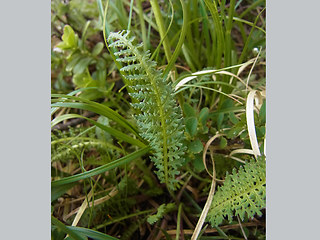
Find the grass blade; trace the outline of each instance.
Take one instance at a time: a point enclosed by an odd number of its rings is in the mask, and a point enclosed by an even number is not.
[[[179,54],[186,35],[187,29],[188,17],[186,8],[185,4],[183,0],[180,0],[182,6],[183,12],[183,24],[179,40],[174,52],[163,74],[165,77],[167,73],[168,74],[175,62]]]
[[[252,26],[251,30],[244,46],[241,54],[238,61],[239,63],[242,62],[245,57],[247,53],[248,48],[250,41],[251,38],[254,30],[261,14],[263,13],[266,8],[264,8],[257,16]]]
[[[51,216],[51,223],[60,229],[60,230],[69,235],[71,239],[76,240],[88,240],[86,239],[88,238],[84,237],[78,233],[77,233],[74,231],[70,229],[64,224],[57,219],[55,217]]]
[[[117,238],[111,236],[103,233],[86,228],[70,226],[67,226],[67,228],[75,232],[80,233],[95,240],[117,240]]]
[[[104,105],[92,101],[77,97],[67,95],[59,94],[52,94],[52,97],[57,97],[70,99],[71,100],[80,101],[80,103],[78,102],[73,102],[67,101],[54,103],[50,106],[55,107],[67,107],[76,108],[80,109],[94,112],[100,115],[102,115],[108,118],[113,120],[133,133],[138,137],[140,138],[137,128],[135,127],[119,114],[110,108]]]
[[[68,94],[66,95],[71,96],[73,96],[79,92],[82,92],[86,90],[93,89],[99,89],[96,87],[88,87],[86,88],[81,88],[71,92]],[[51,117],[59,108],[57,107],[55,108],[51,108]]]
[[[164,49],[166,57],[168,62],[170,61],[172,54],[171,56],[170,44],[168,38],[165,38],[165,28],[159,5],[158,0],[150,0],[151,5],[155,16],[156,22],[157,23],[161,39],[161,40],[164,39],[163,44]]]
[[[52,127],[62,121],[73,118],[81,118],[85,119],[96,126],[109,133],[120,140],[122,140],[131,144],[141,147],[145,147],[146,145],[137,139],[135,139],[111,127],[106,126],[91,119],[77,114],[66,114],[56,118],[53,120],[51,125]]]
[[[215,55],[216,55],[216,59],[215,64],[216,62],[216,67],[219,68],[221,67],[222,56],[222,52],[224,48],[223,44],[224,42],[224,38],[221,20],[220,19],[217,7],[215,1],[204,0],[204,1],[208,8],[212,16],[214,22],[215,30],[217,37],[217,43]]]
[[[51,202],[55,201],[57,199],[62,195],[68,190],[74,186],[75,184],[76,183],[72,183],[68,184],[52,188],[51,189]]]
[[[142,156],[150,151],[150,147],[146,147],[119,159],[112,162],[96,168],[79,174],[54,181],[51,183],[51,187],[54,187],[74,182],[88,178],[102,173],[115,168],[123,165],[137,158]]]
[[[138,13],[140,23],[142,38],[143,45],[144,51],[147,51],[150,44],[150,43],[151,42],[147,41],[146,28],[145,22],[143,16],[143,11],[142,4],[141,0],[137,0],[136,3],[139,13],[139,15]]]

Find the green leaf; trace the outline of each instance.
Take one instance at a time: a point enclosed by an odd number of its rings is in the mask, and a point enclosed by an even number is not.
[[[97,90],[89,90],[85,92],[84,92],[79,95],[80,97],[88,100],[95,100],[100,98],[104,98],[102,97],[106,96],[103,91]],[[99,83],[95,80],[94,80],[87,85],[89,86],[97,86],[98,84]]]
[[[54,240],[64,240],[65,238],[65,236],[66,234],[58,228],[56,226],[52,225],[51,226],[51,239]]]
[[[73,71],[74,74],[82,74],[84,71],[86,69],[93,59],[94,58],[88,57],[86,57],[82,59],[74,66]]]
[[[224,114],[223,113],[219,113],[221,114],[218,114],[217,119],[217,128],[220,129],[221,129],[224,118]]]
[[[99,58],[97,61],[96,66],[97,70],[106,71],[106,62],[103,58]]]
[[[195,153],[199,153],[203,150],[203,146],[202,142],[198,139],[197,140],[190,142],[189,147],[190,152]]]
[[[240,138],[241,140],[245,140],[248,136],[248,131],[246,130],[244,131],[240,134]]]
[[[175,203],[170,203],[168,204],[163,204],[158,207],[158,210],[156,214],[152,215],[150,215],[147,219],[148,223],[152,225],[158,221],[162,218],[163,218],[165,214],[171,211],[175,208]]]
[[[66,65],[66,71],[71,72],[76,64],[77,64],[80,59],[81,59],[82,55],[78,53],[74,53],[70,58],[70,62]]]
[[[229,118],[230,120],[233,124],[237,124],[239,121],[237,117],[235,116],[234,112],[230,112],[229,114]]]
[[[209,117],[209,109],[206,107],[202,109],[201,110],[199,114],[199,120],[203,126],[205,125]]]
[[[104,47],[104,44],[101,42],[100,42],[96,44],[92,51],[92,56],[96,56],[100,54]]]
[[[205,168],[205,167],[203,163],[202,155],[201,154],[197,154],[195,159],[194,160],[193,164],[196,171],[199,172],[203,171]]]
[[[100,174],[107,171],[123,165],[128,163],[137,158],[142,156],[150,151],[150,147],[145,147],[133,153],[127,155],[110,163],[101,166],[96,168],[79,174],[54,181],[51,183],[51,187],[55,187],[58,186],[63,185],[81,180]]]
[[[186,116],[187,117],[196,117],[196,112],[194,108],[192,106],[185,102],[183,105],[183,109]]]
[[[259,118],[262,124],[265,124],[266,122],[266,102],[265,99],[260,109],[259,114]]]
[[[226,147],[227,145],[227,140],[223,137],[221,137],[220,140],[220,144],[219,145],[221,149],[222,147],[222,149]]]
[[[99,139],[110,142],[111,141],[112,141],[111,135],[107,132],[102,130],[101,128],[97,127],[96,130],[96,134],[98,138]],[[105,126],[110,127],[109,120],[108,118],[104,116],[100,116],[97,121],[99,123]]]
[[[51,216],[51,223],[61,230],[62,231],[70,236],[71,239],[76,240],[87,240],[87,238],[74,231],[70,229],[57,219],[55,217]]]
[[[232,128],[231,128],[227,134],[227,138],[232,139],[239,135],[239,133],[244,129],[241,127],[234,127]]]
[[[197,126],[198,122],[196,118],[197,117],[189,117],[191,118],[187,118],[186,121],[186,129],[188,133],[189,133],[191,137],[195,136],[197,132]]]
[[[51,190],[51,202],[55,201],[57,199],[67,191],[75,185],[75,183],[69,183],[71,184],[61,185],[63,186],[52,187]]]
[[[73,30],[70,25],[65,25],[64,30],[64,34],[63,32],[62,38],[64,45],[63,44],[64,49],[73,48],[77,47],[78,39],[78,38],[75,34]],[[58,45],[59,49],[60,48],[62,47]]]
[[[202,134],[207,134],[209,130],[208,126],[204,125],[202,130]],[[213,130],[215,129],[211,129]],[[216,131],[212,131],[214,132]]]
[[[56,46],[56,47],[62,49],[60,50],[64,50],[69,49],[69,47],[66,43],[62,41],[63,42],[59,42]]]
[[[86,73],[79,74],[75,74],[72,79],[72,82],[77,86],[75,87],[80,88],[89,87],[87,86],[93,87],[95,86],[89,86],[92,85],[93,80],[90,75],[89,73],[85,72]]]
[[[262,127],[256,127],[256,131],[257,137],[260,137],[258,138],[263,137],[265,136],[266,129],[265,131],[265,126],[260,126]]]

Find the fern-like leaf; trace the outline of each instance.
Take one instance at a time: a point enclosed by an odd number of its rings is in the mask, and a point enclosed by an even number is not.
[[[163,204],[158,207],[158,210],[156,214],[152,215],[147,218],[148,223],[152,225],[157,222],[164,217],[164,215],[173,210],[174,208],[175,210],[175,205],[174,203],[170,203],[168,204]]]
[[[151,158],[157,169],[157,175],[162,183],[166,183],[169,189],[174,190],[178,187],[178,181],[174,178],[179,172],[179,168],[183,162],[182,156],[184,153],[185,148],[182,143],[183,137],[183,126],[181,109],[177,105],[175,101],[171,84],[165,79],[161,71],[156,69],[156,63],[150,60],[150,53],[142,50],[142,44],[136,45],[133,38],[128,30],[115,33],[110,33],[108,38],[109,46],[117,49],[115,55],[117,59],[123,66],[120,70],[121,74],[127,79],[130,85],[130,96],[136,101],[131,105],[142,112],[136,118],[142,137],[147,140],[154,151],[154,155]]]
[[[222,223],[222,222],[226,216],[231,224],[233,216],[239,215],[239,216],[243,222],[245,215],[252,219],[255,214],[262,216],[261,209],[265,208],[266,202],[266,173],[265,169],[266,165],[264,159],[258,159],[260,160],[248,162],[239,168],[238,172],[234,169],[231,175],[227,174],[223,186],[220,187],[215,194],[207,217],[212,226],[217,226]]]

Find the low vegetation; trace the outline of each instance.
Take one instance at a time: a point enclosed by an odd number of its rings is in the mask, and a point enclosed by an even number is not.
[[[67,1],[51,0],[52,49],[51,54],[52,85],[51,178],[52,239],[149,239],[265,239],[266,176],[265,143],[266,124],[265,79],[265,1],[257,0],[125,0],[89,1],[73,0]]]

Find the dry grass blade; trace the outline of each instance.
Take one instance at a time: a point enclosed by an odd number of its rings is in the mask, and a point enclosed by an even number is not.
[[[237,79],[246,86],[246,83],[238,76],[230,72],[226,71],[221,71],[213,74],[219,74],[232,76],[232,78],[230,78],[229,84],[230,84],[232,83],[232,79],[235,78]]]
[[[242,154],[246,154],[255,155],[253,150],[249,149],[235,149],[237,150],[233,150],[229,155],[227,155],[228,157],[240,162],[244,164],[246,162],[244,161],[239,158],[232,156],[235,154],[241,153]]]
[[[91,200],[92,196],[94,196],[94,189],[97,183],[100,178],[100,176],[99,175],[95,184],[92,188],[87,196],[78,210],[77,214],[74,219],[72,225],[73,226],[77,226],[77,225],[81,218],[84,212],[88,206],[89,201]],[[92,206],[92,203],[91,204]]]
[[[246,116],[248,132],[250,141],[254,156],[256,157],[261,155],[259,148],[259,147],[256,134],[254,119],[254,97],[257,92],[256,90],[253,90],[249,92],[246,105]]]
[[[203,163],[207,172],[212,178],[214,177],[210,172],[207,167],[206,162],[206,154],[209,147],[213,141],[219,137],[224,136],[224,134],[221,134],[219,133],[215,135],[209,139],[204,148],[203,153]]]
[[[75,217],[71,226],[77,226],[78,223],[88,205],[88,203],[91,199],[93,195],[93,189],[91,189],[91,190],[87,196],[87,199],[85,199],[80,207],[79,209],[78,207],[78,211]]]
[[[177,84],[175,88],[176,91],[185,84],[190,81],[198,77],[196,76],[190,76],[185,78]]]
[[[215,136],[211,137],[207,143],[206,144],[203,151],[203,162],[207,172],[212,177],[212,181],[210,191],[205,205],[199,219],[195,229],[191,238],[191,240],[195,240],[197,239],[202,227],[208,213],[210,206],[212,202],[215,190],[216,182],[216,177],[215,166],[213,158],[212,159],[213,170],[213,174],[210,173],[207,167],[206,162],[206,154],[209,147],[212,142],[217,138],[221,136],[223,136],[223,134],[216,134]]]
[[[89,203],[89,207],[96,206],[104,202],[109,200],[111,198],[115,196],[118,192],[118,190],[117,189],[113,189],[109,194],[101,198],[96,200],[92,203],[92,202]],[[67,215],[64,217],[64,221],[65,220],[69,218],[73,215],[77,213],[79,213],[80,210],[82,210],[82,206],[72,211]],[[83,206],[83,212],[87,207],[88,209],[88,204],[86,204],[84,208]],[[84,201],[83,204],[88,202],[86,201]],[[81,216],[83,214],[82,212]]]
[[[238,149],[234,150],[228,155],[231,156],[238,153],[247,154],[249,154],[254,155],[254,154],[253,150],[249,149]]]
[[[188,76],[182,79],[175,87],[175,91],[176,91],[185,84],[195,78],[199,76],[207,75],[208,74],[216,74],[223,71],[238,67],[246,66],[254,61],[253,59],[252,59],[247,62],[243,64],[234,65],[232,66],[220,69],[210,70],[204,70],[195,72],[190,75],[192,76]]]
[[[239,223],[240,228],[245,239],[246,240],[248,239],[245,233],[240,220],[239,216],[237,214],[237,219]]]

